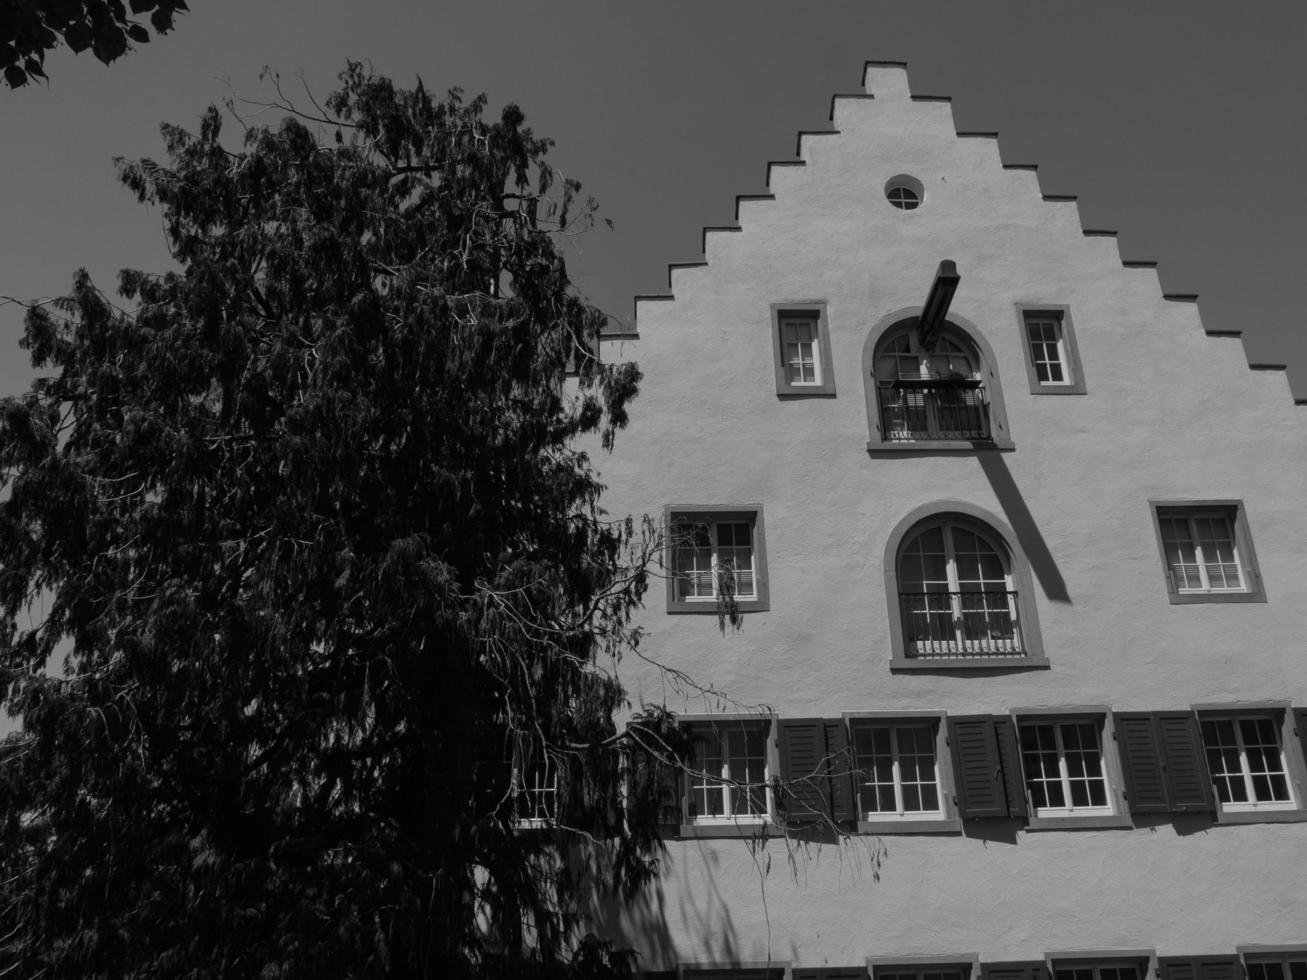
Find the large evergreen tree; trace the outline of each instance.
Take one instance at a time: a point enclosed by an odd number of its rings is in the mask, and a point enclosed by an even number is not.
[[[532,976],[620,969],[623,956],[577,936],[577,912],[595,878],[634,888],[655,871],[657,773],[641,765],[627,774],[613,717],[624,696],[611,666],[633,640],[629,617],[644,588],[639,529],[605,520],[587,447],[610,446],[639,380],[634,365],[601,365],[589,356],[604,318],[571,287],[557,240],[587,215],[513,105],[496,122],[483,119],[484,102],[402,90],[352,64],[323,111],[246,131],[241,149],[224,146],[218,110],[207,112],[196,134],[165,126],[169,163],[119,163],[124,184],[159,209],[179,272],[122,272],[123,311],[79,272],[69,297],[29,312],[24,343],[44,376],[27,395],[0,404],[0,681],[22,728],[0,747],[0,967],[28,977]],[[522,816],[550,814],[555,830],[524,831]]]

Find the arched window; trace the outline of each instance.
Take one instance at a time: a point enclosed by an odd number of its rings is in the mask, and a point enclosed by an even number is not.
[[[903,546],[899,562],[900,601],[909,656],[948,657],[1022,655],[1022,648],[1016,604],[1006,549],[978,527],[947,517],[918,530]]]
[[[961,502],[946,502],[946,507],[920,507],[894,530],[886,556],[886,582],[890,595],[895,668],[1047,666],[1039,640],[1030,567],[1018,550],[1014,552],[1010,531],[980,509]]]
[[[887,335],[877,351],[874,368],[883,437],[892,441],[947,440],[988,440],[990,436],[989,409],[981,372],[981,359],[973,344],[960,332],[948,330],[923,346],[915,324],[911,323]]]
[[[864,350],[864,374],[872,437],[867,448],[888,450],[1011,448],[993,355],[978,332],[947,321],[934,335],[924,336],[916,315],[904,317],[903,311],[871,332]]]

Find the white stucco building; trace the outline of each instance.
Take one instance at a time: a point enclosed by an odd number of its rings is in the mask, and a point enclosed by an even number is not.
[[[721,697],[630,659],[622,673],[635,702],[666,702],[692,731],[698,752],[675,792],[678,815],[659,885],[636,904],[601,916],[600,929],[642,951],[642,969],[671,976],[995,980],[1304,980],[1307,976],[1307,779],[1303,768],[1307,726],[1307,410],[1295,404],[1284,374],[1249,365],[1237,334],[1205,332],[1193,296],[1163,295],[1152,263],[1122,263],[1113,234],[1083,229],[1074,199],[1044,196],[1030,167],[1004,167],[994,134],[957,133],[947,100],[912,98],[903,65],[868,64],[865,93],[833,100],[834,132],[801,135],[797,162],[769,166],[769,195],[738,200],[738,227],[705,230],[705,262],[671,267],[669,295],[637,299],[637,335],[611,339],[606,357],[637,360],[646,376],[630,427],[603,466],[609,512],[663,515],[672,533],[667,583],[647,599],[645,654]],[[719,628],[721,590],[734,590],[742,626]]]

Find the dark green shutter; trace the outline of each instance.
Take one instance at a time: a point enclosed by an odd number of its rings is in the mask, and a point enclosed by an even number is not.
[[[836,821],[856,820],[858,815],[853,753],[849,741],[847,724],[841,719],[825,721],[825,730],[830,778],[831,814]]]
[[[1240,976],[1239,962],[1236,956],[1182,957],[1161,957],[1158,961],[1161,980],[1239,980]]]
[[[674,834],[684,818],[685,766],[692,763],[691,759],[662,758],[663,752],[656,753],[646,748],[639,738],[634,738],[628,750],[628,764],[634,777],[639,785],[646,785],[645,780],[652,779],[656,788],[658,822],[665,836]]]
[[[1133,813],[1164,813],[1170,811],[1163,756],[1154,715],[1146,713],[1122,713],[1115,716],[1122,767],[1125,778],[1128,810]]]
[[[1307,762],[1307,709],[1301,708],[1296,708],[1292,710],[1292,714],[1295,730],[1301,746],[1304,762]]]
[[[1003,776],[1003,769],[993,716],[987,715],[953,716],[948,719],[959,812],[964,819],[1009,816]]]
[[[1214,804],[1211,783],[1197,721],[1190,712],[1167,712],[1163,713],[1129,713],[1116,715],[1123,768],[1126,778],[1127,802],[1132,813],[1196,812],[1213,810]]]
[[[1016,735],[1016,729],[1011,719],[1003,716],[995,716],[994,723],[996,738],[1003,775],[1003,786],[1009,815],[1013,817],[1027,817],[1028,811],[1019,744]]]
[[[1208,770],[1205,753],[1196,718],[1189,712],[1170,712],[1157,715],[1161,743],[1163,748],[1168,793],[1172,810],[1176,812],[1210,811],[1215,808],[1211,780]]]
[[[831,815],[830,786],[827,769],[826,727],[823,719],[786,719],[779,722],[781,758],[782,797],[787,823],[800,823],[818,821]]]
[[[1043,961],[1008,961],[1008,962],[981,963],[981,980],[1048,980],[1048,971],[1046,965]]]
[[[785,969],[781,967],[753,967],[744,968],[686,969],[683,974],[684,980],[784,980]]]

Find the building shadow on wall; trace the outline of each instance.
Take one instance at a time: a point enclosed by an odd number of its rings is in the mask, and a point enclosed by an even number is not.
[[[1018,543],[1030,563],[1032,571],[1046,595],[1052,601],[1068,604],[1072,602],[1067,587],[1050,550],[1038,526],[1000,453],[996,452],[979,452],[976,457],[999,502],[1007,521],[1018,539]]]

